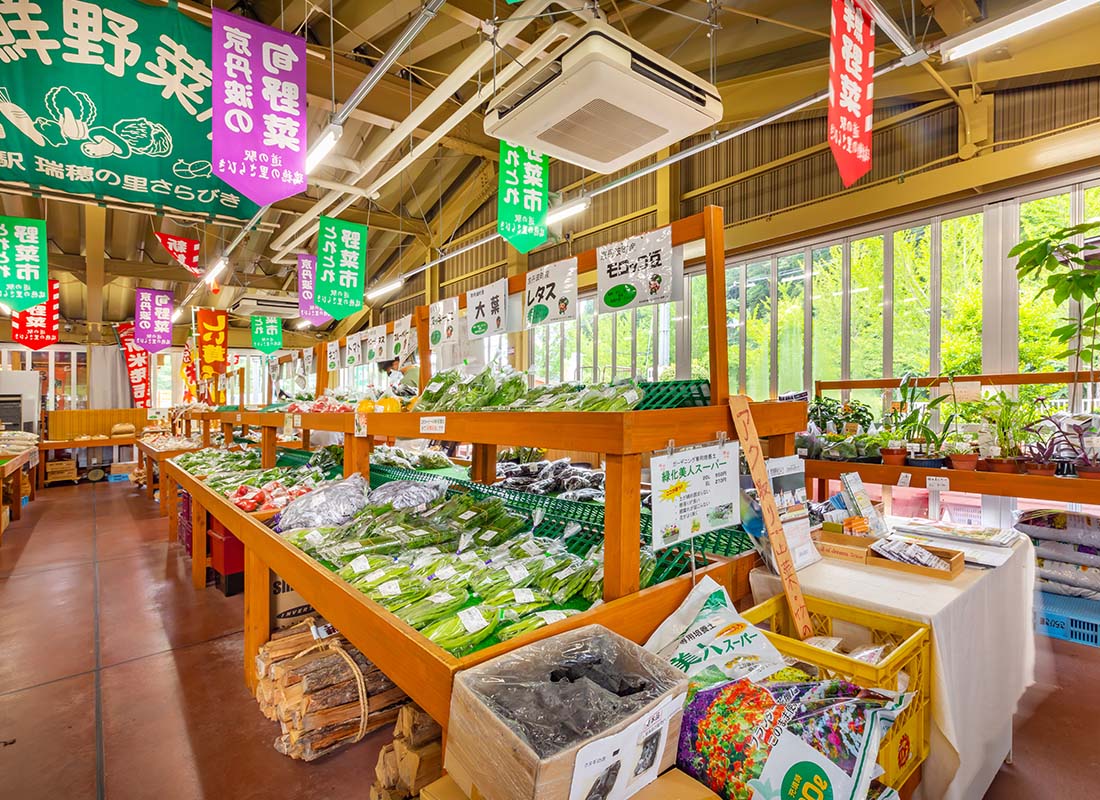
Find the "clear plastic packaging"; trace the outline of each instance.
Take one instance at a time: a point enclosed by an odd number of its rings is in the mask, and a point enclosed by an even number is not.
[[[278,532],[313,526],[340,526],[351,520],[367,503],[368,486],[362,475],[356,473],[342,481],[322,487],[298,498],[287,505],[280,513],[275,528]]]
[[[444,497],[450,485],[445,481],[432,481],[428,482],[414,481],[392,481],[382,485],[368,494],[367,501],[372,505],[390,505],[396,509],[408,509],[425,508]]]

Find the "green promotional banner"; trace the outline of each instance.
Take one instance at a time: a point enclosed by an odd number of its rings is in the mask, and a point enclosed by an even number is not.
[[[363,308],[365,279],[365,267],[368,232],[367,226],[321,215],[319,225],[314,293],[314,303],[335,319],[342,319]]]
[[[278,317],[260,316],[253,315],[251,319],[251,333],[252,347],[262,353],[269,354],[282,348],[283,340],[282,320]]]
[[[44,220],[10,217],[0,217],[0,302],[4,302],[15,311],[22,311],[46,302],[48,293],[47,274],[48,270],[46,224]]]
[[[547,241],[548,235],[546,220],[548,205],[548,157],[521,146],[515,146],[501,139],[500,144],[500,162],[498,184],[498,233],[518,251],[524,254]]]
[[[0,181],[146,205],[209,217],[250,218],[258,207],[212,174],[211,154],[212,42],[211,29],[184,15],[171,3],[157,7],[132,0],[42,0],[0,3],[0,104]]]

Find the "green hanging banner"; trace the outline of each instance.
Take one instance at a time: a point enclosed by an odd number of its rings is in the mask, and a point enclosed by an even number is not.
[[[368,226],[326,216],[320,216],[314,292],[314,303],[335,319],[343,319],[363,308],[365,281],[365,267],[368,232]]]
[[[548,203],[548,157],[521,146],[515,146],[501,139],[500,144],[500,162],[498,182],[498,233],[520,253],[526,253],[547,241],[548,233],[546,222]]]
[[[46,226],[45,220],[11,217],[0,217],[0,302],[5,303],[15,311],[22,311],[46,302],[48,293],[47,274],[48,268]]]
[[[212,87],[212,36],[210,27],[189,18],[172,3],[158,7],[134,0],[0,2],[0,121],[6,134],[0,141],[0,182],[139,204],[200,215],[248,219],[259,207],[213,174],[211,139],[212,92],[232,90],[231,85]]]
[[[282,348],[283,340],[282,322],[279,317],[259,316],[253,315],[251,319],[251,333],[252,347],[262,353],[269,354]]]

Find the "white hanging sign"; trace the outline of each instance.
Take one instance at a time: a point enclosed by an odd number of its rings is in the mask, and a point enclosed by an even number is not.
[[[353,367],[363,363],[362,352],[362,333],[349,334],[346,340],[344,364],[347,367]]]
[[[334,371],[338,369],[340,365],[340,345],[338,340],[326,342],[326,359],[328,371]]]
[[[432,349],[440,345],[453,342],[457,339],[455,327],[458,315],[458,297],[450,297],[430,305],[430,342]]]
[[[505,333],[507,328],[508,278],[503,278],[487,286],[468,291],[466,295],[467,302],[466,315],[468,338],[473,339]]]
[[[572,320],[576,318],[577,296],[577,258],[570,258],[537,268],[526,273],[526,289],[524,301],[524,315],[528,329],[546,323]]]
[[[307,347],[302,352],[302,361],[304,374],[309,376],[313,371],[314,352],[312,347]]]
[[[387,337],[386,327],[385,324],[368,328],[365,333],[367,354],[366,352],[366,357],[368,362],[376,362],[389,359],[389,355],[386,347]]]
[[[678,451],[670,455],[654,456],[651,461],[652,497],[652,536],[654,549],[660,549],[714,530],[729,527],[740,522],[739,488],[739,445],[734,441]]]
[[[272,384],[277,384],[280,372],[280,363],[277,357],[273,355],[269,355],[267,358],[267,366],[269,378]]]
[[[409,315],[394,321],[393,343],[392,356],[399,358],[405,358],[412,352],[413,348],[412,342],[413,338],[412,323],[412,317]]]
[[[644,305],[667,302],[673,300],[674,278],[674,267],[670,225],[662,228],[597,248],[597,283],[600,313],[608,313]]]

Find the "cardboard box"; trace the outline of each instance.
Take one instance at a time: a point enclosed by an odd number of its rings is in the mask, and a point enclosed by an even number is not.
[[[686,676],[659,657],[603,627],[590,625],[541,640],[456,674],[452,695],[444,767],[460,790],[472,798],[475,788],[487,800],[568,800],[572,797],[587,797],[597,785],[611,790],[597,792],[602,800],[621,800],[631,796],[674,764],[687,685]],[[487,703],[478,687],[488,692],[503,675],[506,682],[548,680],[550,670],[568,654],[573,657],[587,647],[614,661],[614,668],[623,674],[645,674],[664,691],[635,713],[609,725],[601,733],[543,759]]]
[[[633,796],[632,800],[719,800],[719,796],[710,790],[703,784],[678,769],[672,769],[663,774],[652,783]]]
[[[138,463],[136,462],[115,462],[110,465],[110,475],[128,475],[138,468]]]
[[[270,612],[273,629],[278,630],[288,627],[296,623],[302,617],[313,613],[314,609],[288,584],[272,571],[271,575],[270,606]]]
[[[856,563],[865,563],[869,546],[874,541],[874,537],[861,537],[823,530],[812,532],[812,537],[818,550],[823,557]]]
[[[420,800],[475,800],[466,796],[449,775],[444,776],[421,790],[420,796]]]

